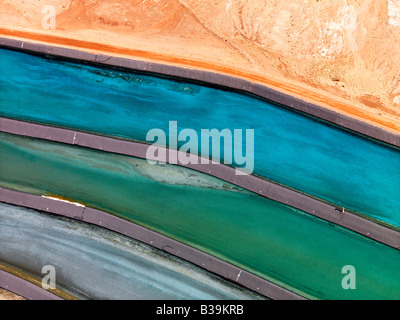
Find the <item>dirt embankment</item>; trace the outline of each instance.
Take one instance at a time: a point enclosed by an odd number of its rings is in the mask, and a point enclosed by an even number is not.
[[[15,295],[15,294],[0,288],[0,300],[25,300],[24,298],[17,295]]]
[[[20,1],[0,0],[0,35],[29,38],[33,40],[80,47],[86,50],[99,52],[106,51],[116,55],[133,56],[145,59],[228,73],[262,83],[280,90],[400,133],[400,0],[292,0],[218,0],[24,0]],[[56,30],[45,29],[42,24],[48,11],[42,11],[46,5],[54,6],[56,14]]]

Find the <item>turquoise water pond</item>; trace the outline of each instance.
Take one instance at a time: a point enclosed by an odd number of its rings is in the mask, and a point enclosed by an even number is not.
[[[254,173],[308,194],[360,213],[396,228],[400,228],[400,150],[380,144],[248,95],[170,79],[105,69],[40,57],[2,49],[0,53],[0,116],[32,121],[144,141],[149,130],[159,128],[168,133],[169,121],[177,121],[178,129],[190,128],[198,132],[202,129],[254,129]],[[178,147],[185,143],[180,141]]]

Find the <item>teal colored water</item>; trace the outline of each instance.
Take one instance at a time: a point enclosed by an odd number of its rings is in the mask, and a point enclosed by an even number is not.
[[[309,298],[328,299],[400,299],[399,251],[302,212],[225,183],[215,178],[183,168],[170,165],[160,165],[152,166],[144,160],[77,147],[5,134],[0,134],[0,186],[42,195],[48,193],[81,202],[89,206],[107,211],[197,248],[263,277]],[[356,273],[356,290],[342,288],[342,268],[347,265],[355,266]]]
[[[366,215],[396,228],[400,228],[400,152],[298,114],[246,95],[173,80],[107,70],[82,65],[50,60],[22,53],[0,50],[0,116],[34,121],[145,141],[147,132],[154,128],[161,128],[168,134],[168,121],[178,121],[178,131],[190,127],[198,132],[202,129],[254,129],[254,173],[301,191]]]
[[[129,238],[102,228],[71,219],[41,213],[21,207],[0,203],[0,261],[34,276],[39,279],[43,279],[42,268],[50,263],[55,269],[56,287],[80,299],[106,299],[119,300],[123,299],[170,300],[188,299],[195,300],[258,299],[263,298],[250,291],[232,284],[189,263]]]

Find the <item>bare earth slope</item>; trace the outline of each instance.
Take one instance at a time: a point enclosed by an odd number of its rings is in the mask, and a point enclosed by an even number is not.
[[[19,296],[13,293],[5,290],[1,288],[0,289],[0,300],[23,300],[25,299]]]
[[[27,38],[33,41],[48,42],[98,52],[108,52],[113,54],[221,72],[249,79],[341,112],[396,132],[400,133],[400,0],[199,0],[0,0],[0,36]],[[56,11],[56,30],[43,29],[42,22],[46,15],[42,10],[45,5],[53,5]]]

